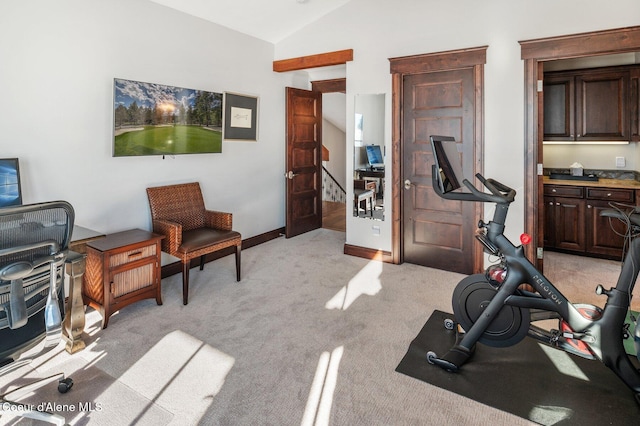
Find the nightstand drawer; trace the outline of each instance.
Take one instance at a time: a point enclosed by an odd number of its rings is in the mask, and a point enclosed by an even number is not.
[[[151,256],[156,256],[156,245],[151,245],[147,246],[126,251],[126,252],[114,254],[110,256],[110,266],[111,268],[125,264]]]

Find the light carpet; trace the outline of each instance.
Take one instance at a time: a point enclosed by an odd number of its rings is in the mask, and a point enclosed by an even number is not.
[[[241,283],[236,282],[233,255],[205,265],[204,271],[192,270],[189,305],[182,305],[180,274],[162,280],[163,306],[158,306],[152,298],[129,306],[112,316],[107,329],[101,331],[99,314],[91,309],[87,314],[86,349],[71,356],[62,347],[0,383],[0,391],[19,384],[28,378],[63,370],[75,380],[74,388],[66,394],[58,394],[54,385],[25,399],[24,403],[58,402],[59,413],[72,425],[368,425],[526,425],[528,421],[394,371],[404,352],[434,310],[451,310],[451,293],[462,275],[409,264],[394,265],[343,255],[344,233],[321,229],[290,239],[280,238],[243,251]],[[4,416],[0,420],[2,424],[43,424]]]

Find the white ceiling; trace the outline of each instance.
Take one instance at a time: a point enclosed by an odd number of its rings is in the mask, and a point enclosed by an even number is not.
[[[349,0],[211,0],[150,0],[153,2],[241,32],[272,43],[276,43],[323,16],[349,2]]]

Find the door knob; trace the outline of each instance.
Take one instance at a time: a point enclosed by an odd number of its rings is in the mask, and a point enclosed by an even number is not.
[[[285,177],[289,179],[294,179],[292,178],[298,174],[293,173],[293,171],[288,171],[290,172],[285,173]]]
[[[404,182],[404,187],[406,190],[410,189],[411,185],[411,181],[408,179],[407,178]]]

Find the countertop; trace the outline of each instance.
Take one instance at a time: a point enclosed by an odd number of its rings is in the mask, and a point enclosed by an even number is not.
[[[618,189],[640,189],[640,182],[632,179],[617,179],[601,178],[597,181],[566,180],[558,179],[551,179],[547,176],[543,176],[543,183],[546,185],[565,185],[585,187],[602,187]]]

